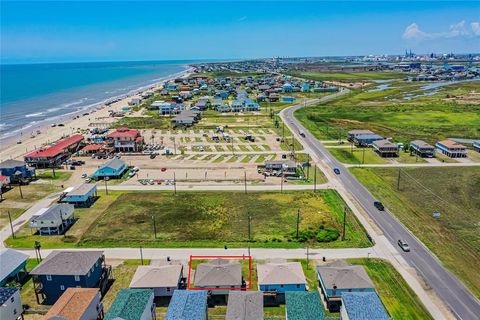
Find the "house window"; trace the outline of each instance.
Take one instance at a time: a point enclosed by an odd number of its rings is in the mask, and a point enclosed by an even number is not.
[[[46,280],[48,281],[52,281],[52,276],[50,275],[46,275]]]
[[[279,286],[282,288],[284,288],[284,285],[282,284]]]
[[[10,299],[13,304],[14,301],[14,297],[10,297],[12,298]]]
[[[171,290],[170,287],[167,287],[166,290],[168,292],[172,291]]]
[[[60,290],[63,290],[61,291],[65,290],[65,286],[64,285],[60,285]]]
[[[80,276],[79,275],[75,275],[75,277],[74,275],[75,281],[79,282],[80,280]]]
[[[300,284],[298,284],[297,283],[296,288],[300,288]]]
[[[87,274],[87,277],[90,277],[90,270]]]
[[[13,311],[14,316],[15,315],[17,314],[17,310],[15,308]]]
[[[77,285],[76,288],[80,288],[82,287]]]

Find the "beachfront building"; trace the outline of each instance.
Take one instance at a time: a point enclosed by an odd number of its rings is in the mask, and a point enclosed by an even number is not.
[[[340,311],[342,320],[363,320],[367,319],[372,320],[389,320],[391,319],[388,314],[385,307],[375,291],[371,292],[347,292],[342,295],[342,306]]]
[[[381,157],[398,157],[398,145],[386,139],[382,139],[384,140],[379,140],[373,141],[372,145],[374,152],[375,152]]]
[[[149,289],[135,289],[127,288],[121,290],[117,295],[114,301],[105,317],[105,320],[155,320],[156,316],[154,298],[153,290]]]
[[[459,143],[455,141],[446,139],[448,140],[438,141],[435,146],[437,152],[447,156],[447,157],[454,158],[463,158],[467,157],[467,148]]]
[[[13,281],[20,281],[27,273],[26,264],[29,257],[28,255],[17,250],[9,249],[3,248],[5,249],[0,249],[0,286],[4,286]]]
[[[96,288],[67,288],[61,296],[49,310],[45,316],[46,320],[62,319],[63,320],[101,320],[104,316],[104,312],[103,305],[100,301],[101,297],[100,291]]]
[[[285,295],[285,299],[286,319],[291,320],[298,320],[309,319],[321,320],[325,319],[324,311],[321,302],[318,291],[288,291]]]
[[[21,161],[9,159],[4,161],[0,163],[0,176],[5,176],[9,178],[10,183],[14,183],[23,182],[32,179],[35,175],[35,169],[28,167],[24,161]]]
[[[43,208],[33,214],[29,224],[30,229],[32,233],[36,230],[39,235],[50,235],[54,234],[59,235],[64,233],[70,226],[74,224],[75,220],[74,213],[74,205],[70,204],[62,204],[55,204],[48,208]]]
[[[95,200],[97,196],[97,188],[96,184],[88,184],[86,183],[75,187],[70,191],[66,193],[65,198],[65,202],[72,204],[76,207],[87,207],[91,205]]]
[[[434,153],[435,149],[433,146],[422,140],[415,140],[410,142],[410,151],[411,153],[423,158],[430,158],[434,157]]]
[[[137,130],[130,129],[126,127],[121,127],[123,128],[118,128],[113,132],[108,135],[106,140],[108,145],[112,146],[117,152],[137,152],[141,151],[143,146],[144,141],[139,131]]]
[[[176,290],[173,295],[168,308],[165,320],[207,320],[208,316],[207,314],[208,310],[207,302],[208,292],[205,290]]]
[[[111,179],[109,178],[117,179],[121,178],[125,172],[128,168],[127,164],[123,160],[116,158],[115,158],[98,168],[92,176],[93,178],[98,180],[101,179]]]
[[[226,320],[264,320],[263,303],[263,296],[262,292],[256,291],[231,291],[229,295],[226,314]]]
[[[36,150],[25,155],[24,158],[25,162],[29,165],[38,168],[48,168],[57,167],[66,160],[73,154],[79,151],[84,144],[84,138],[81,134],[77,134],[63,139],[52,145],[51,145],[37,149]]]
[[[166,297],[172,296],[174,292],[180,288],[183,277],[183,266],[180,264],[167,264],[169,265],[155,266],[139,266],[136,271],[130,283],[130,288],[145,289],[153,289],[155,298]]]
[[[23,308],[21,296],[19,288],[15,287],[0,287],[0,320],[12,320],[23,319]]]

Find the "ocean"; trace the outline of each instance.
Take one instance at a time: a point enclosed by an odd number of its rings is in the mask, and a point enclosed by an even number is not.
[[[194,61],[150,61],[146,62],[106,62],[72,63],[29,64],[7,65],[0,65],[0,140],[22,133],[28,134],[28,129],[56,122],[81,111],[89,109],[110,99],[127,94],[141,88],[150,86],[167,78],[184,71],[188,68],[187,64]]]

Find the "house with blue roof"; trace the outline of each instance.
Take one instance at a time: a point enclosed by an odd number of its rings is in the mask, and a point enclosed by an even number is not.
[[[9,159],[4,161],[0,163],[0,176],[6,176],[10,178],[10,183],[18,183],[19,179],[23,181],[23,180],[32,179],[35,175],[35,169],[28,167],[24,161],[21,161]]]
[[[169,305],[165,318],[165,320],[206,320],[208,317],[208,308],[207,304],[208,292],[205,290],[175,290]]]
[[[354,137],[354,141],[355,145],[363,147],[364,146],[371,146],[373,142],[381,140],[385,140],[384,139],[382,136],[375,134],[362,134]]]
[[[290,291],[285,293],[285,298],[286,320],[321,320],[325,319],[324,311],[321,302],[318,291],[310,291],[296,292]]]
[[[344,293],[342,296],[341,319],[344,320],[389,320],[390,318],[384,306],[376,292],[352,292],[350,293]]]
[[[23,307],[21,298],[20,291],[17,287],[0,287],[0,320],[12,320],[23,319]]]
[[[121,290],[117,295],[111,307],[105,316],[104,320],[149,320],[156,319],[154,297],[154,293],[152,289],[137,289],[127,288]]]
[[[97,196],[97,188],[96,184],[89,184],[85,183],[74,188],[66,194],[65,198],[65,202],[72,204],[76,207],[87,207],[91,205],[95,200]]]
[[[0,249],[0,286],[4,286],[12,280],[20,281],[22,274],[27,274],[26,264],[29,256],[19,251],[11,249]]]
[[[310,84],[305,82],[305,83],[302,84],[301,89],[302,92],[309,92],[310,90]]]
[[[288,93],[289,93],[293,92],[293,88],[292,84],[288,83],[285,83],[282,87],[282,91]]]
[[[295,97],[289,96],[284,96],[283,98],[282,96],[282,101],[285,102],[293,103],[296,99]]]
[[[117,158],[115,158],[98,168],[92,176],[96,179],[114,178],[116,179],[121,178],[124,173],[128,168],[127,164],[124,161]]]
[[[246,99],[244,102],[244,109],[247,111],[259,111],[260,109],[260,105],[254,101],[250,99]]]

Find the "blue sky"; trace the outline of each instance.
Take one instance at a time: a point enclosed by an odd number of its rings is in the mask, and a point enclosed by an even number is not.
[[[213,59],[228,59],[285,56],[302,56],[398,54],[409,48],[418,53],[431,52],[480,52],[480,1],[463,2],[431,1],[332,1],[282,2],[270,1],[257,2],[213,1],[168,2],[164,1],[134,2],[120,1],[50,2],[36,1],[32,2],[6,1],[1,0],[1,62],[7,63],[132,60]]]

